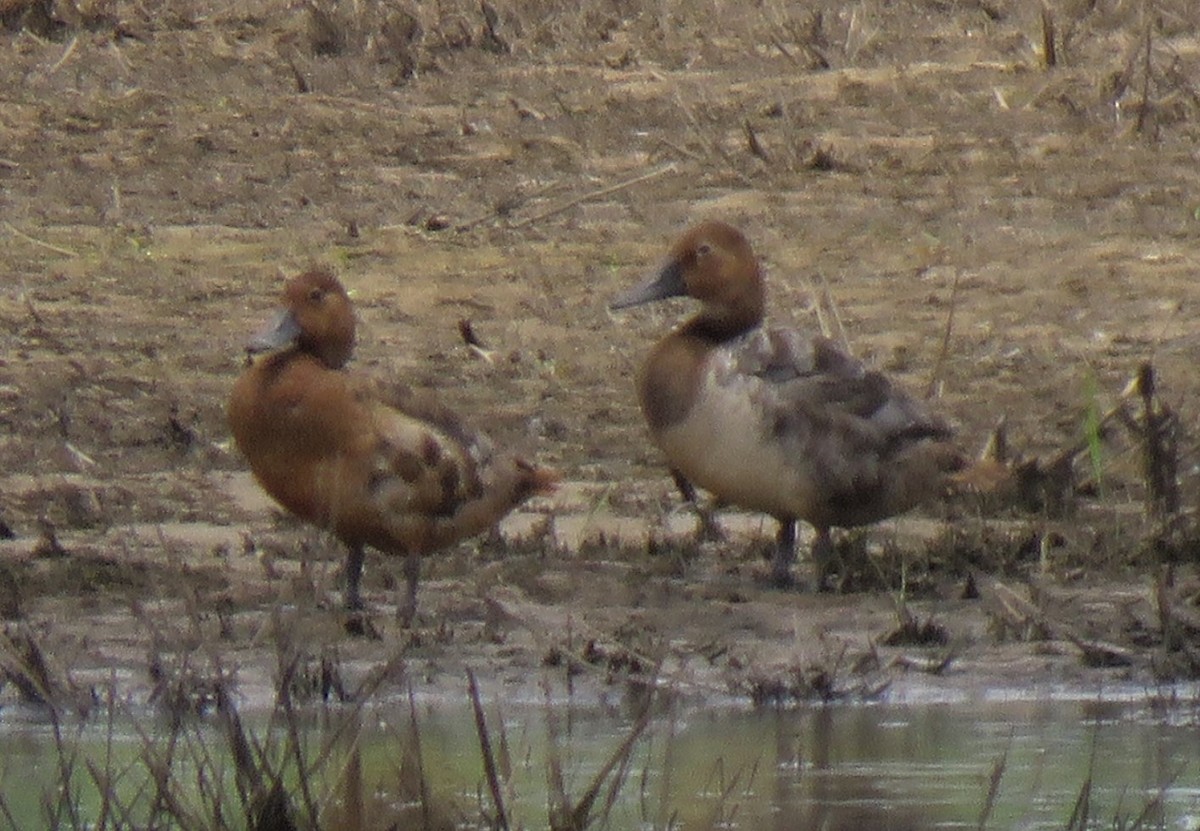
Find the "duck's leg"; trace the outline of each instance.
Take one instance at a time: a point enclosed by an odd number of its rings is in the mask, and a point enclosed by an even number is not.
[[[721,541],[724,537],[723,531],[717,523],[712,509],[702,504],[695,488],[690,481],[677,470],[671,467],[670,473],[680,495],[694,510],[698,518],[700,525],[698,537],[700,541]]]
[[[360,586],[364,560],[364,546],[360,544],[350,544],[344,569],[345,589],[345,607],[348,613],[344,625],[345,631],[352,636],[363,636],[377,639],[379,636],[365,612],[365,605],[362,599]]]
[[[772,562],[771,582],[775,585],[781,587],[791,586],[793,580],[791,570],[791,566],[796,558],[796,520],[789,518],[778,518],[779,526],[776,539],[776,546]]]
[[[397,617],[404,628],[409,628],[415,618],[417,603],[417,592],[420,574],[421,557],[419,553],[415,551],[407,554],[404,563],[403,569],[406,582],[406,593],[404,601],[397,609]]]
[[[814,526],[815,535],[812,543],[811,552],[816,590],[820,592],[832,590],[830,569],[834,556],[834,549],[829,527]]]
[[[364,561],[364,545],[360,544],[350,544],[344,569],[345,589],[345,606],[347,610],[354,612],[362,611],[364,607],[361,595],[360,584]]]

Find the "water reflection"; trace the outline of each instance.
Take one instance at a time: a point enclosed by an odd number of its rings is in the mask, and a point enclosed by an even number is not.
[[[1134,819],[1161,793],[1162,815],[1144,827],[1200,828],[1200,720],[1194,707],[1158,712],[1130,702],[1015,702],[976,704],[871,705],[756,712],[671,708],[659,714],[631,758],[610,811],[609,829],[741,829],[745,831],[979,829],[994,765],[1005,760],[986,828],[1045,829],[1064,828],[1085,781],[1093,782],[1089,803],[1094,827],[1115,827],[1119,818]],[[468,705],[427,704],[418,708],[415,737],[406,703],[369,708],[358,742],[364,781],[382,804],[397,804],[403,797],[396,773],[418,737],[423,774],[432,799],[462,828],[479,827],[480,806],[487,802],[478,739]],[[568,793],[578,797],[626,735],[631,721],[628,714],[556,704],[553,717],[542,706],[498,704],[487,707],[494,743],[504,749],[505,790],[515,827],[547,827],[547,772],[556,758]],[[56,756],[49,730],[0,722],[0,792],[23,828],[38,828],[38,789],[55,787]],[[98,726],[94,738],[96,754],[113,751]],[[128,744],[134,753],[140,744],[131,730]],[[337,772],[330,772],[329,790],[336,788]]]
[[[1089,719],[1087,706],[1061,703],[968,707],[958,705],[838,708],[735,717],[689,728],[706,736],[712,753],[735,746],[741,734],[751,747],[770,748],[770,766],[762,766],[760,800],[751,800],[742,813],[745,828],[976,828],[987,801],[988,775],[998,760],[1006,759],[989,827],[1007,828],[1062,828],[1084,783],[1092,778],[1092,814],[1110,821],[1119,813],[1136,815],[1164,788],[1168,815],[1196,827],[1195,818],[1200,812],[1200,734],[1195,723],[1170,723],[1132,707],[1108,708],[1104,720]]]

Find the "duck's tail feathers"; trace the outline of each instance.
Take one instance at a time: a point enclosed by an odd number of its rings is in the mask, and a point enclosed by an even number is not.
[[[951,488],[956,492],[982,495],[1002,492],[1012,487],[1014,482],[1014,468],[993,459],[980,459],[969,462],[949,476]]]
[[[550,468],[538,466],[523,459],[517,459],[517,464],[522,474],[520,482],[523,496],[528,497],[536,495],[549,495],[554,493],[562,479],[561,474]]]

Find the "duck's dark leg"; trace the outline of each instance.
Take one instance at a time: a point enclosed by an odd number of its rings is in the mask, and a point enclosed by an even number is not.
[[[406,581],[406,593],[404,601],[397,609],[397,617],[403,627],[409,628],[415,618],[417,603],[417,592],[420,574],[421,557],[419,553],[411,552],[406,556],[403,568]]]
[[[670,473],[680,495],[695,511],[700,524],[699,535],[700,541],[718,541],[723,539],[724,535],[714,516],[714,511],[702,504],[695,488],[690,481],[677,470],[671,467]]]
[[[792,585],[791,565],[796,560],[796,520],[789,518],[778,518],[779,526],[776,539],[776,546],[772,562],[771,582],[777,586],[783,587]]]
[[[378,635],[365,613],[365,605],[362,599],[360,586],[364,560],[364,546],[360,544],[350,545],[344,570],[345,588],[345,607],[348,613],[343,627],[350,635],[378,638]]]
[[[829,527],[816,526],[811,549],[811,554],[817,591],[829,591],[833,588],[830,582],[830,569],[834,556],[834,549]]]
[[[364,561],[364,546],[360,544],[351,544],[349,549],[344,569],[345,589],[345,606],[347,610],[357,612],[364,608],[361,596],[360,584]]]

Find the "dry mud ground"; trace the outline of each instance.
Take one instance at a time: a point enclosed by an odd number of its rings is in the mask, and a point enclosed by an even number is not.
[[[491,25],[476,3],[294,5],[197,0],[50,6],[48,16],[8,0],[0,42],[0,427],[0,610],[16,652],[42,652],[60,686],[109,683],[138,701],[166,683],[201,691],[219,664],[248,698],[271,691],[280,663],[333,667],[351,683],[400,654],[417,686],[459,692],[469,664],[494,694],[513,695],[569,674],[599,695],[653,665],[678,689],[718,698],[854,694],[890,682],[893,690],[972,694],[996,685],[1081,690],[1196,674],[1195,508],[1200,286],[1200,8],[1188,0],[1029,3],[1012,0],[864,0],[854,3],[495,2]],[[639,421],[630,376],[651,342],[685,311],[682,304],[613,317],[605,301],[653,268],[682,226],[715,215],[746,229],[768,265],[773,319],[814,327],[837,311],[854,352],[922,391],[936,378],[937,403],[975,448],[1002,414],[1020,454],[1047,457],[1080,439],[1087,410],[1107,408],[1142,362],[1153,361],[1164,401],[1179,414],[1182,516],[1168,525],[1146,517],[1137,443],[1120,427],[1075,466],[1085,486],[1065,517],[967,501],[887,523],[843,543],[866,578],[834,597],[764,588],[760,555],[773,530],[758,517],[723,512],[727,540],[699,545]],[[347,638],[335,613],[339,553],[332,541],[283,519],[256,490],[230,443],[222,412],[247,337],[270,311],[282,277],[314,262],[333,266],[354,292],[363,328],[356,366],[436,388],[478,425],[564,471],[566,487],[506,522],[500,533],[427,561],[420,627],[406,634],[391,619],[397,564],[372,559],[366,580],[381,639]],[[891,642],[903,579],[908,607],[936,643]],[[458,340],[463,317],[496,353],[488,363]]]

